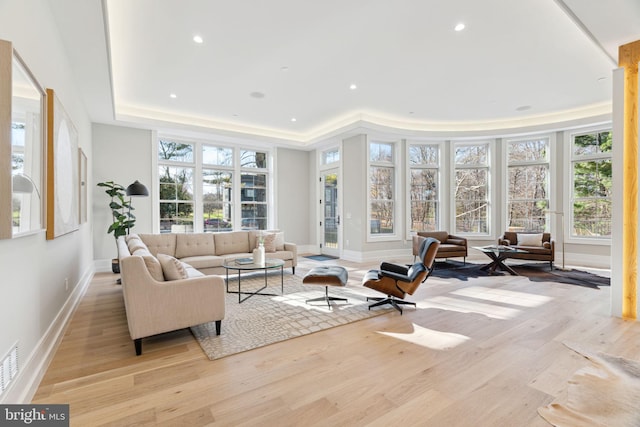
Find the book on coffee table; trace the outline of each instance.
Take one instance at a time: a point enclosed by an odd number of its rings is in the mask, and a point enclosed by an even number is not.
[[[241,265],[248,264],[252,264],[253,262],[253,258],[240,258],[235,260],[236,264]]]

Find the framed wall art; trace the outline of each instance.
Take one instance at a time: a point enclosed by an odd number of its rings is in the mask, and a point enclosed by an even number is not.
[[[79,226],[78,155],[78,133],[73,123],[52,89],[46,89],[47,103],[47,225],[46,238],[50,240],[76,230]]]
[[[45,92],[9,41],[0,40],[0,239],[9,239],[43,231],[43,225],[44,133]]]
[[[78,150],[79,174],[79,180],[78,184],[79,194],[79,220],[80,224],[87,222],[87,198],[88,194],[87,189],[87,158],[85,154],[80,147]]]

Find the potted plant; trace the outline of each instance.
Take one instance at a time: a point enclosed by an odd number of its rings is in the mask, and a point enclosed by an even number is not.
[[[108,228],[107,233],[113,233],[116,242],[119,236],[123,236],[128,234],[130,229],[134,226],[136,218],[131,212],[134,209],[131,204],[131,201],[126,198],[126,189],[122,186],[112,181],[99,182],[97,185],[105,188],[105,193],[110,196],[110,200],[109,207],[111,210],[113,222]],[[116,258],[112,260],[112,271],[119,274],[119,259]]]

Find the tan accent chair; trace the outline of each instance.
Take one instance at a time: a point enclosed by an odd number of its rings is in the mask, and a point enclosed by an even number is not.
[[[463,237],[452,235],[445,231],[434,231],[432,232],[419,232],[412,238],[414,261],[419,253],[420,245],[425,238],[433,238],[439,241],[440,245],[435,258],[442,258],[463,257],[466,264],[466,256],[468,256],[467,239]]]
[[[551,237],[550,233],[545,233],[525,232],[521,233],[513,232],[505,232],[498,240],[498,244],[508,246],[526,251],[526,253],[510,253],[507,258],[538,261],[547,261],[550,263],[550,267],[552,270],[555,257],[555,241]],[[542,246],[527,246],[519,244],[518,239],[518,234],[542,234]]]
[[[218,276],[206,276],[189,267],[191,277],[183,279],[164,281],[159,277],[153,277],[147,264],[152,259],[137,255],[131,255],[124,237],[119,237],[118,245],[124,302],[130,335],[135,345],[136,355],[142,354],[142,338],[210,322],[215,322],[217,335],[220,335],[221,322],[225,315],[225,291],[224,280]]]
[[[386,304],[390,304],[402,314],[402,309],[399,305],[411,305],[416,306],[416,303],[403,300],[408,295],[412,295],[422,283],[426,280],[433,270],[433,266],[440,242],[432,238],[424,238],[421,244],[418,261],[409,267],[401,265],[384,262],[380,265],[380,269],[367,272],[363,279],[363,286],[373,289],[386,295],[386,298],[371,297],[367,297],[367,301],[372,300],[377,301],[368,308],[370,308]]]

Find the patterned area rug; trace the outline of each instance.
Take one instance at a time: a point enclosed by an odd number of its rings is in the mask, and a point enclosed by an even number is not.
[[[640,425],[640,410],[637,405],[640,398],[640,362],[587,349],[578,344],[565,344],[567,347],[590,361],[590,365],[576,372],[568,383],[568,388],[566,396],[559,397],[552,404],[538,409],[538,413],[553,426],[567,426],[576,427],[597,426],[636,427]]]
[[[347,298],[348,302],[334,301],[330,309],[324,301],[311,302],[307,304],[306,300],[324,296],[325,286],[309,285],[302,285],[302,278],[284,273],[284,295],[270,296],[256,295],[239,304],[237,294],[226,293],[226,315],[222,322],[221,336],[215,335],[215,323],[201,324],[190,329],[211,361],[226,356],[327,329],[383,314],[393,310],[392,308],[377,307],[369,311],[366,296],[382,296],[362,286],[329,287],[329,296]],[[242,292],[257,289],[264,284],[264,276],[258,275],[248,279],[242,278]],[[280,293],[280,273],[268,276],[269,287],[261,292]],[[230,290],[237,290],[237,281],[230,280]]]

